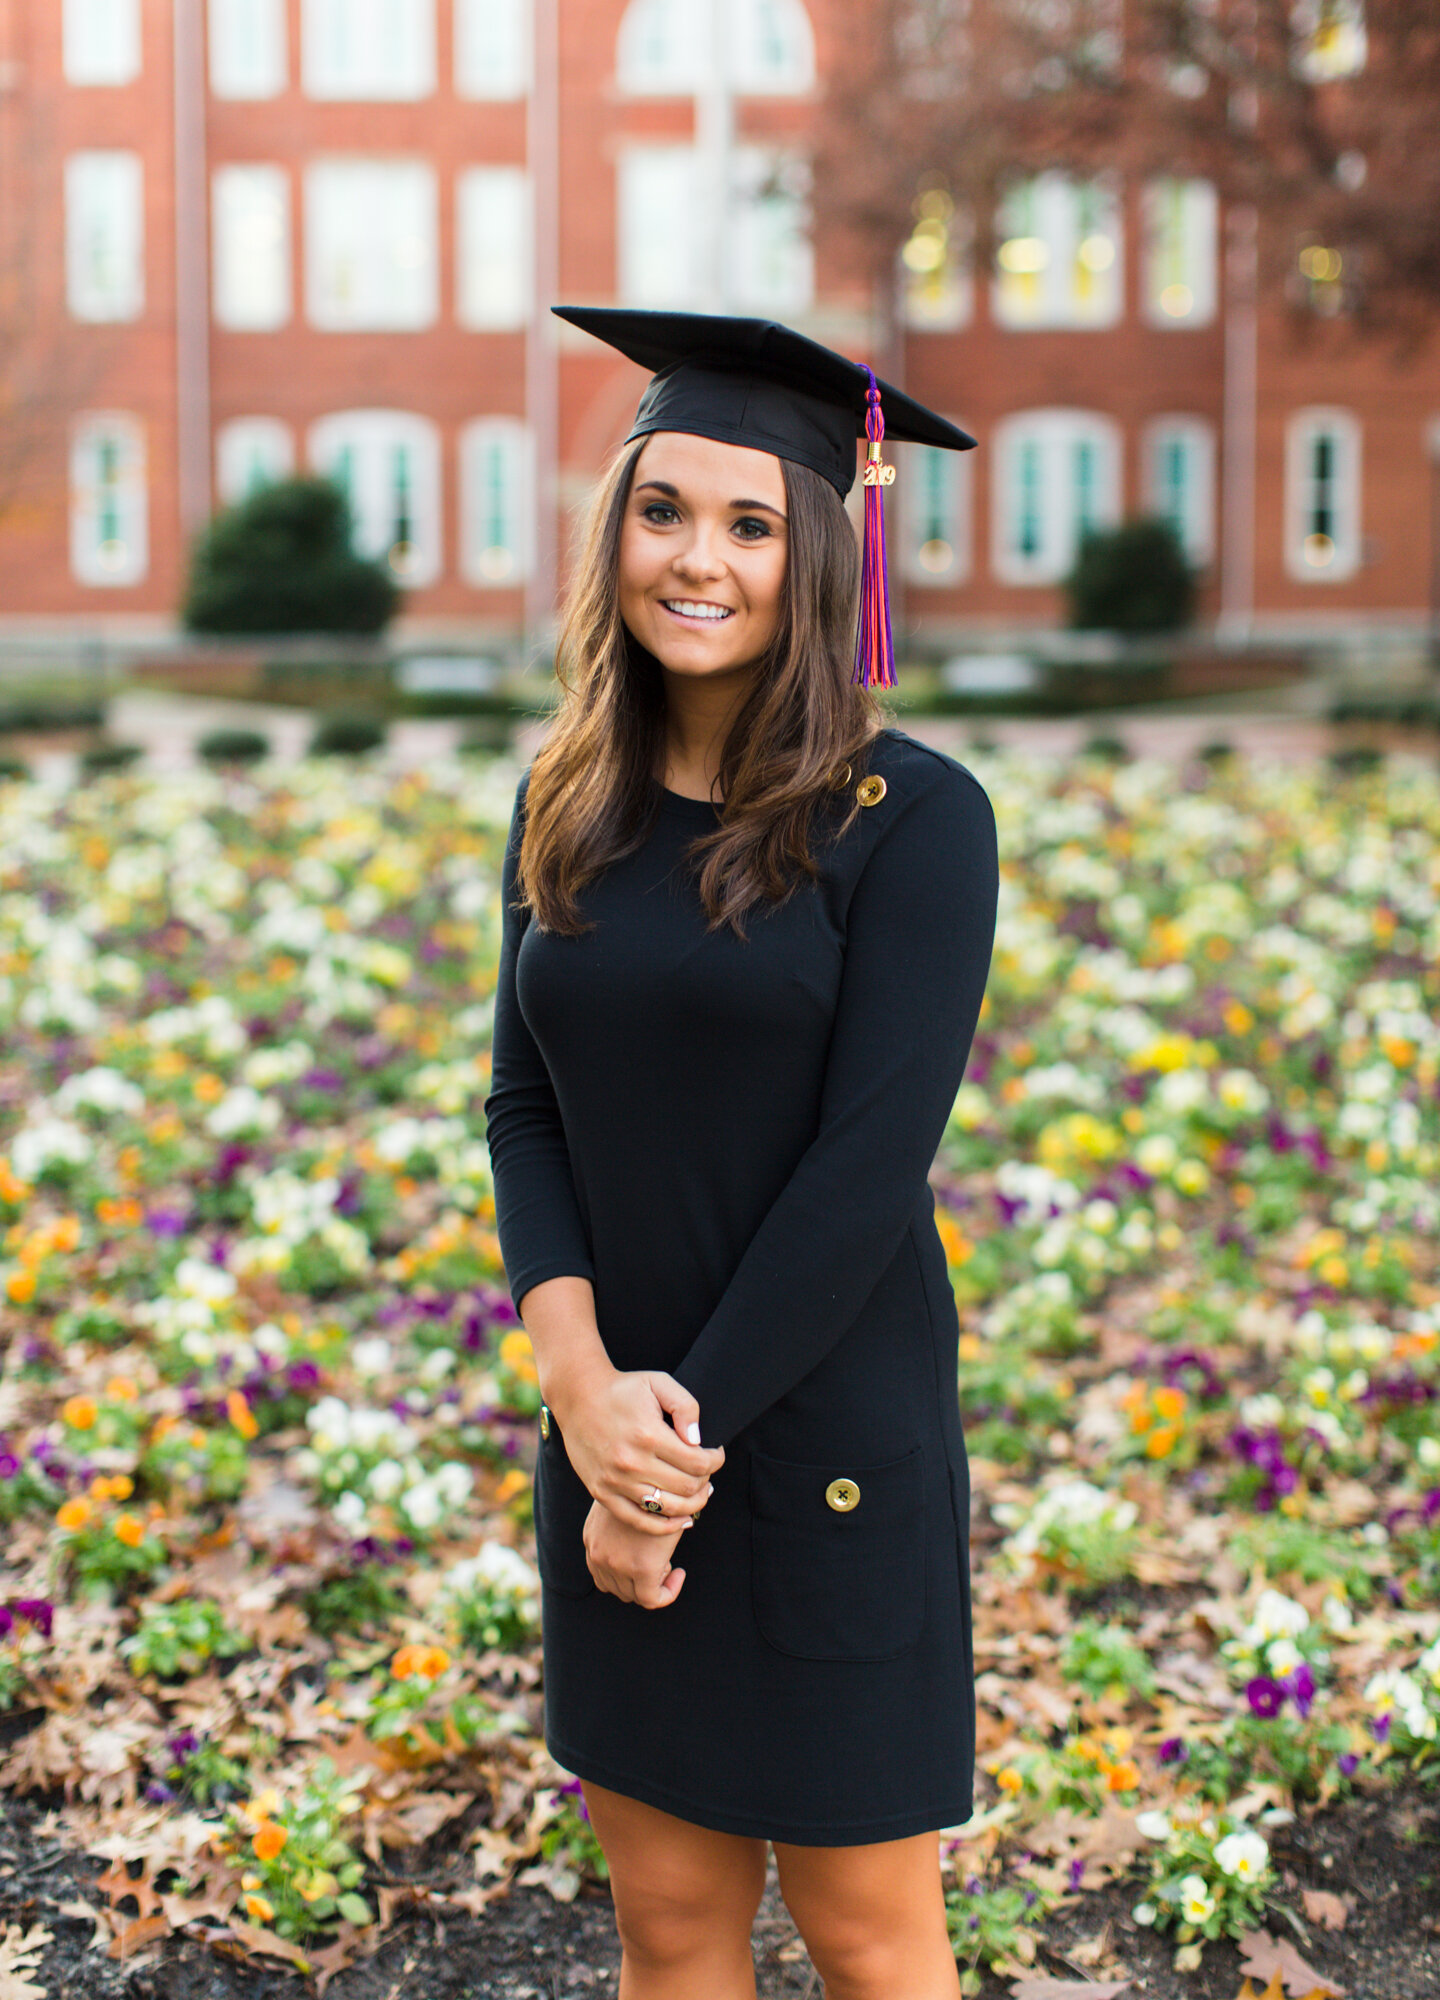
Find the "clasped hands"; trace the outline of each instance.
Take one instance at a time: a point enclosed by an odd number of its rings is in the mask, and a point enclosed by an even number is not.
[[[670,1374],[655,1370],[621,1371],[607,1365],[570,1388],[561,1405],[550,1404],[560,1424],[569,1461],[594,1500],[583,1534],[588,1566],[598,1588],[652,1610],[672,1604],[683,1585],[686,1572],[672,1562],[682,1536],[711,1496],[711,1477],[724,1462],[724,1451],[699,1446],[699,1403]],[[661,1513],[648,1512],[639,1502],[654,1490],[660,1495]]]

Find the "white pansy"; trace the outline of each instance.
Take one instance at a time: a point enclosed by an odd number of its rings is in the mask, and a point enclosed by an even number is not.
[[[136,1117],[143,1111],[146,1103],[144,1092],[131,1080],[109,1066],[98,1066],[67,1078],[55,1095],[55,1108],[61,1115],[67,1116],[81,1109],[102,1115],[114,1114]]]
[[[1143,1138],[1135,1150],[1135,1162],[1142,1172],[1154,1178],[1164,1178],[1172,1171],[1179,1157],[1179,1150],[1174,1139],[1167,1133],[1155,1133]]]
[[[353,1530],[363,1526],[367,1516],[366,1503],[360,1495],[352,1491],[341,1493],[332,1510],[335,1519],[344,1529]]]
[[[420,1363],[419,1374],[422,1382],[431,1386],[443,1381],[453,1370],[456,1364],[456,1355],[452,1349],[438,1348],[428,1353]]]
[[[434,1482],[441,1497],[448,1507],[455,1508],[461,1506],[469,1497],[473,1489],[474,1477],[469,1467],[461,1463],[451,1461],[441,1466],[434,1475]]]
[[[306,1043],[293,1041],[282,1045],[260,1047],[247,1057],[240,1069],[240,1080],[257,1090],[268,1090],[279,1084],[295,1080],[315,1065],[313,1051]]]
[[[1163,1111],[1170,1115],[1181,1116],[1193,1111],[1207,1102],[1209,1095],[1209,1082],[1203,1071],[1186,1066],[1163,1073],[1154,1089],[1153,1095]]]
[[[1179,1886],[1180,1905],[1184,1921],[1193,1924],[1203,1924],[1214,1912],[1216,1905],[1207,1885],[1201,1877],[1193,1873],[1183,1878]]]
[[[400,1492],[405,1483],[405,1471],[399,1462],[393,1459],[384,1459],[371,1469],[366,1482],[368,1489],[374,1497],[382,1502],[390,1501]]]
[[[1214,1854],[1216,1865],[1226,1874],[1239,1881],[1250,1882],[1257,1880],[1264,1874],[1269,1864],[1269,1848],[1262,1836],[1249,1828],[1226,1835],[1215,1845]]]
[[[1258,1597],[1246,1638],[1250,1644],[1257,1647],[1279,1637],[1293,1637],[1309,1628],[1310,1616],[1304,1605],[1271,1588],[1265,1588]]]
[[[46,1170],[84,1166],[93,1158],[94,1148],[90,1137],[76,1125],[62,1118],[47,1118],[21,1129],[9,1144],[10,1161],[14,1172],[23,1183],[34,1183]]]
[[[385,1374],[392,1367],[393,1356],[390,1342],[382,1336],[369,1336],[355,1343],[351,1351],[351,1361],[357,1373],[364,1377],[369,1378]]]
[[[406,1491],[399,1502],[400,1510],[413,1527],[422,1532],[438,1524],[444,1510],[440,1494],[435,1485],[427,1481],[421,1481]]]
[[[173,1278],[174,1289],[178,1295],[202,1301],[213,1307],[233,1297],[237,1289],[236,1280],[229,1270],[201,1258],[185,1257],[177,1264]]]
[[[1265,1430],[1278,1427],[1284,1418],[1284,1406],[1280,1398],[1271,1392],[1263,1392],[1242,1399],[1238,1412],[1241,1424],[1252,1430]]]
[[[1150,1809],[1135,1815],[1135,1827],[1145,1838],[1160,1841],[1168,1839],[1172,1829],[1172,1823],[1167,1813],[1157,1809]]]
[[[210,1109],[205,1121],[207,1128],[213,1135],[225,1139],[268,1134],[278,1126],[283,1109],[277,1100],[262,1095],[251,1086],[243,1084],[232,1088]]]

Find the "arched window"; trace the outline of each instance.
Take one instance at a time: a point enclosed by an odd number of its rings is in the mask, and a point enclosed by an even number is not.
[[[249,417],[231,420],[219,430],[216,446],[216,481],[219,500],[225,505],[235,504],[262,487],[288,477],[294,470],[294,441],[289,426],[277,418]]]
[[[1286,569],[1294,579],[1310,583],[1337,583],[1351,578],[1360,565],[1361,473],[1361,436],[1359,423],[1348,411],[1313,407],[1294,412],[1287,428],[1286,481]]]
[[[617,45],[617,80],[622,90],[635,95],[690,95],[702,86],[709,49],[709,8],[706,0],[631,0],[622,19]]]
[[[514,417],[486,417],[467,424],[460,437],[461,569],[465,580],[479,589],[507,588],[523,582],[532,567],[533,440],[528,426]]]
[[[1078,410],[1052,409],[1018,413],[996,427],[994,454],[992,558],[996,578],[1009,584],[1046,585],[1058,583],[1071,567],[1081,539],[1089,529],[1114,525],[1120,517],[1120,457],[1118,428],[1104,415]]]
[[[814,43],[810,20],[802,0],[719,0],[731,8],[733,81],[736,91],[751,95],[794,95],[811,90],[815,80]]]
[[[1144,492],[1147,511],[1171,522],[1192,565],[1200,568],[1209,564],[1214,554],[1214,499],[1215,445],[1213,429],[1204,419],[1178,415],[1158,417],[1146,428],[1144,456]]]
[[[363,410],[338,413],[314,423],[308,435],[308,459],[315,471],[331,479],[346,495],[351,511],[354,546],[359,553],[387,561],[400,582],[408,587],[430,583],[441,570],[440,456],[435,425],[421,416],[393,410]]]
[[[121,587],[142,582],[148,571],[148,512],[145,434],[139,419],[120,413],[93,413],[80,418],[73,429],[71,449],[71,569],[78,582],[95,587]]]

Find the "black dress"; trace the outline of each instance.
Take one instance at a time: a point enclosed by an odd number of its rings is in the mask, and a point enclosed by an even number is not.
[[[989,969],[998,892],[995,822],[986,792],[961,764],[889,730],[867,755],[885,795],[818,851],[820,880],[746,921],[747,939],[708,930],[685,851],[717,819],[713,807],[660,788],[646,843],[582,892],[594,929],[575,939],[544,932],[513,907],[524,781],[511,834],[488,1117],[500,1241],[514,1297],[559,1274],[593,1280],[600,1334],[616,1367],[669,1370],[698,1398],[703,1443],[727,1449],[711,1498],[676,1551],[687,1578],[673,1605],[649,1611],[594,1588],[581,1538],[591,1499],[569,1463],[557,1423],[539,1445],[534,1498],[542,1586],[546,1744],[566,1770],[708,1828],[800,1844],[849,1846],[960,1824],[973,1812],[974,1696],[968,1557],[968,1472],[956,1391],[958,1323],[926,1179],[967,1059]]]

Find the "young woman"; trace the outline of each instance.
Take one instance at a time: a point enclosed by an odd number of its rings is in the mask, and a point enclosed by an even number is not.
[[[534,1506],[542,1580],[547,1744],[577,1776],[609,1863],[623,1953],[621,2000],[754,2000],[750,1933],[773,1842],[782,1892],[832,2000],[951,2000],[960,1991],[945,1924],[935,1833],[972,1812],[974,1703],[967,1538],[968,1476],[956,1394],[957,1320],[926,1177],[967,1059],[990,962],[998,885],[994,821],[986,794],[964,767],[888,728],[851,670],[859,558],[844,506],[875,378],[789,330],[750,321],[576,311],[568,316],[660,371],[596,499],[561,638],[565,704],[520,789],[506,864],[489,1126],[502,1250],[543,1388]],[[973,441],[881,384],[890,432],[957,448]]]

